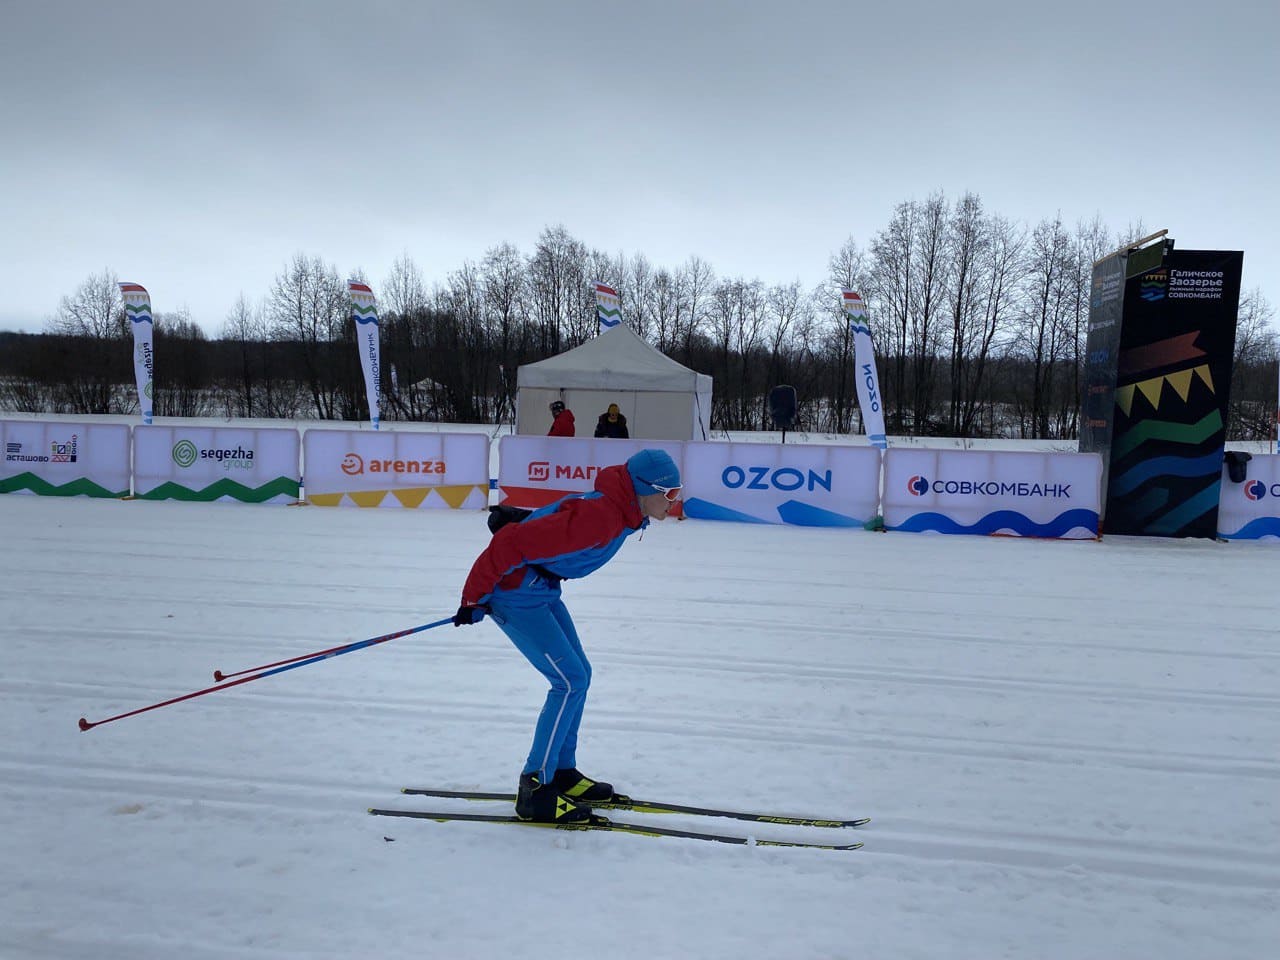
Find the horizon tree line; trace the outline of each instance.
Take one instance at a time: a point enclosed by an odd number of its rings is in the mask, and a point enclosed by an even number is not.
[[[921,201],[904,201],[864,248],[851,238],[829,258],[826,281],[814,287],[719,275],[697,255],[675,268],[655,266],[643,254],[611,255],[589,248],[560,225],[545,228],[528,256],[503,242],[429,286],[408,253],[397,259],[380,285],[357,269],[348,274],[378,292],[384,419],[499,423],[512,414],[518,367],[578,345],[596,334],[595,281],[618,289],[625,323],[668,356],[714,379],[712,430],[770,430],[765,397],[772,386],[790,382],[800,393],[801,430],[837,434],[861,429],[854,379],[852,342],[838,295],[842,286],[860,290],[868,304],[889,434],[1070,439],[1078,434],[1092,263],[1144,234],[1140,223],[1116,233],[1096,219],[1069,227],[1057,216],[1028,226],[986,211],[975,193],[950,201],[940,191]],[[213,340],[183,311],[155,314],[155,415],[361,420],[368,417],[345,278],[323,258],[298,252],[286,263],[265,295],[254,301],[242,292]],[[107,268],[61,299],[43,334],[0,334],[0,409],[81,414],[135,412],[130,335],[113,273]],[[1257,287],[1241,293],[1228,433],[1233,439],[1268,439],[1275,410],[1277,337],[1272,306]]]

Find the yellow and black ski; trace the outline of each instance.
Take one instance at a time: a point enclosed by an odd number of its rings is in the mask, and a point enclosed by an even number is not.
[[[789,816],[774,814],[736,811],[655,801],[635,800],[624,795],[617,795],[609,802],[584,804],[595,810],[619,810],[650,814],[679,814],[697,816],[728,818],[752,822],[777,824],[791,826],[807,826],[831,828],[849,828],[862,826],[870,822],[870,818],[836,819]],[[440,798],[515,803],[515,793],[472,791],[460,791],[405,787],[400,791],[405,794]]]
[[[747,846],[807,848],[829,850],[856,850],[864,845],[860,842],[843,844],[755,838],[709,833],[615,821],[598,815],[584,821],[558,822],[547,823],[523,820],[511,815],[454,813],[439,811],[398,810],[370,808],[368,813],[379,816],[435,820],[439,822],[462,821],[513,824],[524,826],[583,832],[592,831],[624,833],[641,836],[679,838]]]

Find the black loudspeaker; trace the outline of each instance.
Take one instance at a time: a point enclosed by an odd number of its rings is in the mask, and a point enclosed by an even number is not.
[[[785,431],[795,426],[797,411],[797,397],[795,387],[788,385],[780,385],[771,389],[768,396],[768,403],[770,415],[775,426]]]
[[[1230,481],[1234,483],[1243,483],[1247,478],[1247,463],[1252,459],[1250,454],[1244,452],[1228,451],[1224,455]]]

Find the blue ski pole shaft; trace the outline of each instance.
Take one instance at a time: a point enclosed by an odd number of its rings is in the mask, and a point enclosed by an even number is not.
[[[327,650],[308,653],[266,664],[244,669],[230,673],[225,673],[220,670],[214,670],[214,679],[219,682],[234,677],[266,670],[299,661],[337,655],[388,641],[436,627],[452,622],[452,617],[431,623],[422,625],[368,640],[332,647]]]
[[[254,669],[261,671],[210,687],[104,719],[92,722],[82,717],[78,723],[80,731],[87,731],[96,726],[122,719],[181,702],[301,667],[347,653],[362,649],[398,638],[444,625],[452,622],[452,617],[394,633],[348,644],[309,654]]]

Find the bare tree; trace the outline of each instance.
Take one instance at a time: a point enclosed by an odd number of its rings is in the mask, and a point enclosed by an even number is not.
[[[946,256],[949,205],[942,194],[938,192],[920,205],[918,221],[919,235],[917,264],[919,277],[913,285],[914,296],[911,302],[910,321],[912,345],[912,418],[917,431],[932,431],[932,417],[936,384],[935,373],[940,346],[941,315],[944,311],[949,267]]]
[[[274,376],[268,358],[269,330],[264,308],[252,306],[242,291],[223,324],[221,339],[231,345],[234,368],[233,385],[227,396],[227,416],[255,417],[280,415],[273,409],[272,401]]]
[[[676,308],[677,312],[674,320],[673,343],[677,345],[683,362],[687,363],[692,359],[695,339],[701,334],[705,323],[705,315],[712,292],[716,284],[715,272],[708,263],[692,255],[677,272],[676,279],[677,291]]]
[[[488,251],[482,263],[482,281],[490,332],[497,355],[499,374],[497,406],[499,420],[507,416],[514,417],[514,401],[519,360],[527,347],[528,329],[524,322],[528,296],[528,281],[524,265],[516,248],[508,243]]]
[[[858,403],[855,382],[852,375],[855,360],[853,339],[840,294],[841,289],[860,291],[866,298],[875,285],[870,281],[867,255],[851,236],[828,260],[828,284],[822,285],[810,294],[811,309],[810,320],[820,317],[817,327],[810,327],[821,340],[824,364],[828,371],[827,409],[825,418],[820,418],[814,427],[837,433],[845,433],[852,429],[852,412]],[[888,318],[872,316],[868,320],[876,340],[876,323]],[[888,336],[882,334],[877,337],[882,345],[888,342]],[[883,357],[877,354],[877,367],[881,365]]]
[[[651,289],[651,300],[648,312],[652,320],[651,333],[656,340],[658,348],[664,352],[674,349],[680,313],[680,300],[681,292],[677,276],[664,268],[655,272]]]
[[[594,334],[595,310],[592,301],[588,321],[582,317],[583,299],[589,280],[585,277],[586,255],[585,247],[560,225],[543,231],[528,264],[533,312],[538,324],[538,350],[544,356],[558,353],[567,346],[573,346]]]
[[[1270,439],[1280,424],[1277,408],[1277,364],[1280,360],[1280,340],[1274,327],[1275,311],[1258,287],[1242,292],[1238,311],[1230,393],[1230,409],[1227,435],[1231,438],[1261,440]]]
[[[898,205],[889,224],[874,237],[871,247],[872,258],[865,285],[868,299],[876,304],[877,316],[882,315],[891,334],[888,340],[892,358],[890,372],[885,385],[887,428],[892,432],[905,432],[905,417],[903,413],[907,395],[907,365],[911,344],[910,329],[912,308],[915,298],[913,283],[915,271],[918,207],[914,201]]]
[[[984,284],[981,271],[990,240],[980,198],[968,192],[956,204],[948,224],[948,250],[951,261],[950,273],[952,280],[949,290],[951,328],[950,345],[950,401],[948,407],[948,433],[952,436],[967,436],[963,415],[966,395],[976,387],[972,377],[981,374],[981,366],[971,365],[971,356],[981,341]]]
[[[1009,316],[1016,306],[1018,289],[1025,269],[1026,230],[1000,216],[993,216],[988,219],[986,255],[980,267],[982,312],[980,317],[975,318],[979,325],[967,340],[967,356],[962,372],[962,405],[960,415],[960,437],[978,436],[982,399],[988,389],[988,373],[993,367],[1000,338],[1010,323]],[[994,429],[995,411],[988,409],[986,432]]]
[[[405,251],[392,265],[390,273],[381,286],[381,306],[385,312],[403,316],[408,316],[424,308],[428,302],[421,270]]]
[[[1059,218],[1042,220],[1032,232],[1028,253],[1031,258],[1026,290],[1026,304],[1020,335],[1025,354],[1031,362],[1032,378],[1028,417],[1023,428],[1023,436],[1051,437],[1050,416],[1053,389],[1070,335],[1066,319],[1070,302],[1072,254],[1070,240]]]
[[[190,319],[189,313],[184,309],[173,313],[154,314],[156,355],[164,358],[164,363],[156,366],[154,381],[154,411],[157,416],[188,417],[204,416],[210,413],[212,373],[209,345],[202,329]]]
[[[766,382],[775,385],[791,378],[786,359],[788,353],[787,346],[794,331],[806,324],[811,305],[801,290],[800,284],[797,279],[789,284],[772,286],[766,292],[765,296],[771,328],[768,332],[769,362],[770,367]]]
[[[132,372],[129,366],[129,325],[120,296],[117,278],[113,271],[105,268],[100,274],[90,275],[72,294],[62,297],[48,330],[64,338],[63,361],[65,372],[58,402],[69,412],[83,414],[125,413],[129,403],[127,388]]]
[[[343,340],[345,324],[350,323],[347,292],[334,267],[326,264],[318,257],[312,259],[299,252],[275,280],[268,302],[273,334],[277,339],[296,343],[303,364],[304,382],[310,394],[316,415],[322,419],[335,419],[341,382],[340,367],[334,363],[332,344]]]

